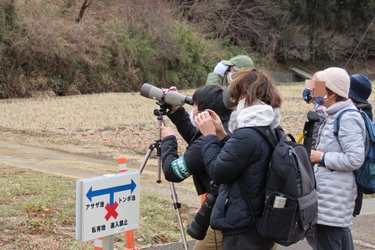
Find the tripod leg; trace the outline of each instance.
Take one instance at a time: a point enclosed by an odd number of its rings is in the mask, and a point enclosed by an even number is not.
[[[169,182],[171,191],[171,196],[173,200],[173,205],[176,211],[179,223],[180,229],[181,234],[182,236],[184,248],[186,250],[188,250],[188,246],[184,229],[183,225],[179,208],[181,207],[181,205],[177,200],[177,196],[175,188],[173,182]],[[139,169],[140,174],[141,174],[151,154],[153,149],[155,148],[154,144],[151,144],[149,148]],[[158,158],[158,178],[157,182],[160,183],[161,167],[161,159],[159,155]]]
[[[158,178],[156,182],[159,183],[161,182],[161,170],[162,166],[161,155],[161,132],[160,128],[163,121],[162,119],[162,115],[159,115],[158,119],[159,123],[158,128],[159,126],[159,137],[155,142],[150,145],[148,150],[139,169],[140,174],[141,174],[151,154],[153,149],[156,148],[157,150],[157,155],[156,153],[157,158],[158,170],[157,175],[158,173]],[[179,208],[181,207],[181,205],[177,200],[177,196],[173,182],[170,182],[171,194],[174,204],[173,204],[176,211],[179,222],[180,229],[183,241],[184,249],[188,250],[188,246],[184,229]]]
[[[158,163],[157,161],[158,166],[157,175],[158,179],[155,181],[158,183],[162,182],[161,181],[161,152],[160,145],[161,141],[160,140],[156,140],[155,143],[150,144],[148,151],[147,151],[142,163],[139,169],[140,174],[142,173],[149,158],[154,148],[155,149],[156,147],[157,151],[157,155],[156,153]]]
[[[162,167],[161,163],[162,164],[160,155],[157,156],[158,165],[157,176],[157,181],[155,182],[160,183],[161,181],[161,165]]]
[[[180,210],[181,205],[177,200],[177,195],[175,190],[174,183],[169,181],[171,190],[171,195],[173,200],[173,204],[176,211],[179,223],[181,233],[183,241],[184,249],[187,250],[188,250],[188,246],[184,229],[181,217]]]
[[[153,148],[150,146],[144,157],[143,161],[138,171],[140,172],[140,175],[142,173],[149,158],[152,152]]]

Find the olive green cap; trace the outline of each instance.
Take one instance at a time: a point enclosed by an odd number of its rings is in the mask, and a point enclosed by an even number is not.
[[[239,68],[245,67],[249,67],[254,68],[254,64],[251,58],[245,55],[238,55],[228,60],[222,60],[221,62],[226,65],[231,66],[235,66]]]

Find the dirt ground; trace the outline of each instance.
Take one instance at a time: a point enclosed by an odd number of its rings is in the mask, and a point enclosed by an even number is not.
[[[145,146],[144,152],[136,152],[122,148],[106,146],[96,142],[81,142],[74,140],[64,140],[56,136],[52,137],[41,136],[36,134],[12,131],[0,127],[0,163],[8,165],[56,175],[64,176],[75,179],[84,179],[118,172],[118,167],[117,158],[112,156],[125,157],[127,160],[127,167],[128,171],[138,171],[142,170],[141,179],[141,190],[147,190],[148,193],[153,193],[168,199],[171,195],[171,188],[169,183],[164,178],[162,171],[160,177],[161,183],[156,183],[159,179],[158,172],[158,161],[156,155],[156,149],[152,151],[149,160],[146,155],[149,146]],[[195,208],[199,206],[200,198],[196,193],[191,178],[181,183],[174,184],[179,202],[189,207]],[[154,142],[151,140],[143,142],[147,145]]]
[[[83,179],[98,176],[105,174],[114,173],[118,171],[117,159],[109,157],[107,155],[120,155],[127,158],[127,163],[128,171],[139,171],[145,158],[145,154],[141,152],[135,152],[117,148],[109,147],[96,142],[85,143],[72,140],[70,142],[58,137],[49,137],[5,129],[0,127],[0,164],[18,167],[40,172],[63,176],[75,179]],[[152,193],[163,196],[167,199],[171,196],[171,191],[168,181],[167,183],[161,175],[161,183],[156,183],[157,177],[157,159],[152,151],[151,158],[146,161],[141,176],[141,190],[147,190],[148,193]],[[374,212],[371,206],[369,211],[364,211],[363,215],[358,217],[352,229],[353,236],[355,240],[356,249],[361,250],[365,250],[374,249],[372,233],[373,229]],[[187,206],[195,209],[200,204],[200,198],[196,194],[192,180],[187,180],[182,183],[175,184],[176,192],[178,196],[178,201]],[[303,241],[290,247],[283,247],[279,246],[280,249],[308,249],[306,241]],[[177,243],[170,245],[162,245],[163,249],[182,249],[182,245]],[[145,139],[145,145],[149,144],[149,138]],[[170,213],[174,213],[172,207]],[[181,248],[176,248],[177,244]]]
[[[171,214],[176,212],[173,210],[170,185],[164,178],[162,172],[160,178],[161,182],[157,184],[158,176],[158,162],[155,149],[148,160],[145,156],[151,144],[158,138],[157,124],[153,115],[145,122],[140,122],[140,115],[136,116],[138,125],[128,125],[121,124],[108,127],[104,126],[97,128],[86,125],[82,128],[58,126],[40,126],[36,129],[30,128],[30,123],[44,114],[56,119],[58,114],[51,112],[54,110],[44,111],[44,108],[54,103],[46,101],[39,106],[43,108],[38,114],[36,108],[29,111],[20,116],[20,110],[26,110],[25,104],[19,105],[17,100],[14,110],[10,110],[11,105],[4,105],[4,111],[0,116],[0,166],[11,166],[68,177],[76,180],[89,178],[118,172],[117,159],[124,156],[127,160],[127,167],[129,171],[135,171],[142,170],[140,185],[142,191],[162,197],[171,202]],[[303,104],[298,106],[298,111],[295,110],[295,96],[300,97],[301,90],[291,85],[294,92],[285,91],[290,97],[285,99],[284,122],[285,128],[298,134],[305,120],[305,113]],[[183,182],[174,185],[180,203],[193,211],[200,205],[200,198],[196,193],[191,177]],[[373,238],[374,224],[373,208],[371,204],[370,213],[358,217],[366,225],[355,228],[358,232],[353,231],[354,238],[374,245],[373,241],[368,240]],[[94,103],[87,104],[91,108],[86,112],[103,106],[108,109],[108,103],[103,101],[94,106]],[[17,127],[9,125],[5,122],[17,118],[25,118],[18,121],[22,126]],[[184,143],[179,139],[179,150],[184,151]],[[153,100],[140,102],[147,104],[147,111]],[[117,95],[111,95],[110,101],[119,99]],[[127,117],[127,114],[116,114],[116,116]],[[68,112],[64,119],[71,116],[72,112]],[[80,123],[74,116],[73,123]],[[141,108],[134,112],[143,113]],[[68,97],[69,104],[74,100]],[[12,118],[9,113],[18,115]],[[90,117],[97,117],[93,113]],[[131,94],[125,98],[130,99]],[[288,105],[288,100],[293,105]],[[372,236],[363,235],[368,233]],[[372,98],[371,103],[375,105]],[[139,97],[138,93],[134,97]],[[125,96],[121,96],[123,101]],[[132,107],[129,103],[128,108]]]

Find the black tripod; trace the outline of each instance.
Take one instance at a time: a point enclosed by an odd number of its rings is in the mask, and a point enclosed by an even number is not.
[[[313,134],[314,126],[315,122],[319,122],[320,120],[318,113],[314,111],[309,111],[307,115],[307,117],[308,121],[306,122],[305,123],[303,131],[304,136],[304,140],[303,144],[306,146],[308,153],[309,156],[312,148]]]
[[[307,115],[307,117],[308,121],[305,122],[303,130],[299,136],[296,140],[297,143],[301,143],[303,139],[303,143],[306,147],[309,155],[310,155],[312,144],[313,138],[313,134],[314,126],[315,122],[319,122],[320,120],[318,113],[315,111],[309,111]]]
[[[160,127],[163,123],[165,125],[163,118],[169,105],[163,102],[157,102],[160,108],[154,110],[154,115],[157,116],[158,124],[158,139],[156,139],[154,143],[150,144],[149,148],[147,152],[139,169],[140,175],[144,169],[147,162],[153,150],[156,148],[157,152],[156,154],[158,167],[157,174],[157,178],[156,182],[159,183],[161,182],[161,131]],[[188,246],[183,225],[180,212],[181,204],[177,200],[177,196],[175,188],[173,182],[169,182],[171,191],[171,196],[173,200],[174,209],[176,210],[183,242],[184,248],[186,250],[188,250]]]

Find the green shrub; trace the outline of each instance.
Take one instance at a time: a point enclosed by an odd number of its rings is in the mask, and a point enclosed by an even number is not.
[[[229,43],[206,38],[181,21],[177,21],[173,13],[165,6],[163,1],[158,2],[144,0],[134,1],[121,0],[94,2],[88,7],[80,24],[75,22],[77,14],[72,10],[76,10],[80,3],[70,0],[66,2],[42,0],[16,2],[12,0],[6,0],[0,4],[0,98],[21,97],[31,97],[35,91],[52,91],[60,95],[85,94],[91,93],[140,91],[141,85],[145,82],[161,87],[177,86],[179,89],[194,88],[204,84],[208,72],[212,71],[218,60],[228,58],[243,51],[233,46],[228,46]],[[104,9],[107,16],[102,13],[97,13]]]

